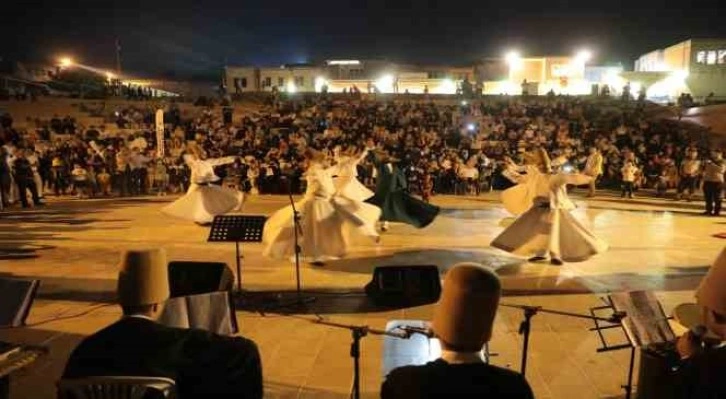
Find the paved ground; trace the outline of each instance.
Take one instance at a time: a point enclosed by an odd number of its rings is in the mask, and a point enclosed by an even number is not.
[[[493,194],[479,197],[436,197],[434,201],[444,208],[439,218],[425,230],[395,224],[379,245],[367,242],[357,244],[350,256],[317,269],[306,264],[301,271],[304,289],[317,292],[318,300],[310,311],[296,317],[238,311],[242,334],[255,340],[261,349],[264,367],[266,398],[344,398],[348,396],[352,370],[349,353],[349,332],[310,323],[314,312],[336,322],[383,328],[389,319],[429,319],[432,306],[380,311],[366,305],[361,288],[368,282],[375,266],[399,264],[436,264],[442,271],[457,261],[472,260],[490,264],[502,276],[507,304],[528,304],[581,313],[602,303],[599,298],[607,292],[646,289],[656,291],[668,313],[675,305],[692,297],[692,291],[725,242],[710,235],[725,230],[724,220],[699,216],[701,204],[637,198],[629,201],[605,195],[586,203],[579,197],[576,214],[612,245],[610,251],[586,262],[557,267],[532,264],[489,247],[489,243],[511,220]],[[119,316],[119,309],[112,305],[119,252],[132,247],[164,246],[172,259],[234,262],[234,245],[206,243],[208,229],[161,215],[159,210],[172,197],[117,200],[53,201],[43,209],[0,214],[0,276],[40,278],[43,284],[28,321],[31,326],[17,330],[0,330],[0,339],[47,345],[51,353],[13,379],[11,398],[51,398],[69,352],[81,338],[109,324]],[[621,384],[625,382],[629,351],[597,353],[598,342],[589,321],[548,314],[534,316],[527,376],[538,398],[622,398]],[[244,245],[244,288],[257,291],[294,289],[294,269],[289,262],[264,260],[260,243]],[[496,353],[493,364],[518,369],[521,339],[517,332],[521,318],[520,310],[504,308],[498,314],[491,350]],[[362,340],[362,387],[365,397],[377,397],[381,379],[383,338],[372,336]],[[285,197],[259,196],[246,203],[245,214],[268,214],[285,204]]]

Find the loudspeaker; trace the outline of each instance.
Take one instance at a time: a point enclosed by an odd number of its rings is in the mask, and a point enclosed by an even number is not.
[[[438,268],[433,265],[413,265],[409,266],[391,266],[375,267],[372,280],[365,287],[365,292],[376,305],[389,306],[417,306],[436,302],[441,294],[441,283]]]
[[[168,265],[170,293],[172,297],[176,297],[194,295],[220,291],[230,291],[233,287],[233,273],[227,264],[222,262],[171,261]]]

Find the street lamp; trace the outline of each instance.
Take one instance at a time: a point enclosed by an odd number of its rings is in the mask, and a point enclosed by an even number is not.
[[[522,67],[523,63],[522,59],[520,55],[517,51],[510,51],[505,55],[505,59],[510,69],[510,73],[512,71],[520,70]]]
[[[580,63],[584,64],[591,60],[592,56],[592,52],[588,50],[580,50],[576,55],[576,60]]]
[[[62,57],[61,59],[60,57],[59,63],[61,67],[65,68],[69,67],[73,65],[73,61],[71,58],[67,57]]]
[[[391,74],[387,74],[382,76],[377,80],[374,83],[378,91],[382,93],[389,93],[394,91],[393,84],[394,86],[394,78]]]

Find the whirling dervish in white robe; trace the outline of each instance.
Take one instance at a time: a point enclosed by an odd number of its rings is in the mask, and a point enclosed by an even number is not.
[[[244,198],[243,194],[239,191],[213,184],[221,179],[214,172],[214,167],[235,162],[234,156],[212,159],[202,159],[194,153],[184,154],[184,159],[191,170],[190,186],[185,195],[163,208],[162,212],[168,215],[192,221],[202,225],[211,223],[215,216],[224,214],[231,211],[241,209]]]
[[[511,172],[509,177],[519,184],[502,192],[502,201],[506,210],[519,217],[492,241],[491,246],[519,255],[530,257],[530,262],[550,259],[551,264],[560,265],[564,262],[580,262],[607,250],[608,245],[596,236],[569,212],[577,207],[567,195],[567,185],[581,185],[588,184],[591,177],[582,174],[558,173],[553,175],[543,174],[534,167],[529,166],[522,169],[526,174]]]
[[[295,203],[295,209],[299,214],[299,223],[298,238],[301,249],[301,256],[306,260],[318,265],[325,261],[340,258],[348,253],[351,242],[359,237],[366,237],[377,240],[378,236],[373,223],[369,229],[369,221],[378,219],[381,211],[378,207],[340,195],[335,188],[330,168],[325,168],[320,158],[310,156],[311,162],[304,176],[307,182],[307,188],[302,200]],[[294,212],[291,204],[274,213],[266,222],[263,235],[264,255],[272,258],[287,259],[295,255],[295,233]]]
[[[349,153],[337,156],[337,164],[332,167],[332,174],[334,177],[334,184],[338,194],[359,202],[365,201],[373,196],[374,192],[369,189],[358,180],[357,165],[365,159],[370,150],[366,149],[359,154]]]

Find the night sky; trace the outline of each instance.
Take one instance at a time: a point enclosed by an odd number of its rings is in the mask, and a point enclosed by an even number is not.
[[[128,0],[32,1],[5,0],[0,18],[0,56],[14,60],[49,61],[61,54],[67,54],[87,65],[112,68],[115,64],[115,38],[120,38],[124,70],[138,75],[185,78],[217,76],[225,60],[231,64],[277,65],[283,63],[310,62],[332,58],[384,58],[392,61],[420,63],[468,63],[483,57],[498,57],[511,48],[518,48],[523,55],[570,54],[585,46],[595,53],[595,63],[621,63],[629,69],[637,55],[692,37],[726,37],[726,0],[668,1],[664,0],[568,1],[561,0],[445,1],[424,0],[404,1],[346,1],[263,0],[207,1]]]

